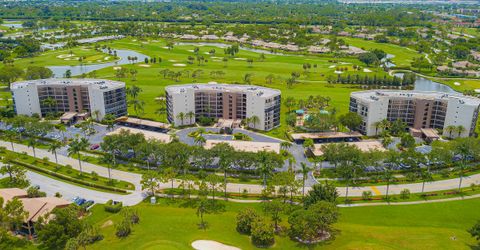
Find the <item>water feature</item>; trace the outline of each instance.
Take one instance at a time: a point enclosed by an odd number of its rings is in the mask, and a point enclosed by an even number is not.
[[[137,57],[139,62],[143,62],[145,58],[150,58],[143,54],[130,50],[116,50],[117,55],[120,59],[114,62],[103,63],[86,65],[66,66],[49,66],[47,67],[53,71],[54,77],[58,78],[62,78],[67,70],[71,71],[72,76],[84,74],[97,70],[113,66],[118,66],[128,64],[130,63],[127,58],[130,57]]]
[[[14,29],[22,28],[22,23],[17,23],[15,22],[14,24],[14,21],[10,21],[10,22],[7,20],[5,20],[4,23],[0,24],[3,26],[10,28],[16,28]]]
[[[424,77],[420,76],[417,75],[414,87],[414,90],[423,91],[432,91],[450,93],[459,93],[450,87],[444,84],[433,81]],[[402,78],[404,74],[405,73],[396,73],[395,76]]]

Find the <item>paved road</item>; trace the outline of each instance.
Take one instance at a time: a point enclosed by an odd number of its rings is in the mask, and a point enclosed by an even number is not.
[[[141,175],[117,170],[112,170],[112,178],[127,181],[133,183],[135,186],[135,190],[134,194],[141,192],[141,184],[140,186]],[[432,182],[425,185],[425,192],[435,191],[453,189],[458,187],[459,178],[454,179],[444,180]],[[378,195],[382,195],[386,194],[387,186],[368,186],[364,187],[354,187],[349,189],[349,196],[361,196],[363,191],[372,191],[373,194]],[[262,185],[248,184],[240,184],[232,183],[227,186],[227,192],[238,192],[240,193],[246,190],[250,193],[261,193],[262,189]],[[404,189],[409,189],[411,193],[420,193],[422,188],[422,183],[414,183],[410,184],[391,185],[389,192],[391,194],[399,194]],[[108,173],[106,167],[104,167],[84,162],[82,164],[84,171],[88,172],[95,171],[101,176],[107,177]],[[78,170],[78,161],[75,159],[61,155],[59,155],[58,158],[60,164],[64,165],[69,164]],[[465,187],[469,186],[473,183],[480,185],[480,173],[469,177],[464,178],[462,186]],[[37,149],[36,152],[38,158],[49,157],[51,160],[55,159],[53,155],[45,150]],[[32,149],[24,145],[15,144],[16,151],[21,151],[29,153],[27,154],[33,155]],[[344,196],[346,192],[346,188],[342,187],[337,188],[340,195]],[[10,142],[0,141],[0,145],[10,149]],[[169,188],[171,183],[165,183],[160,186],[160,188]],[[49,177],[43,180],[49,183]],[[178,183],[174,182],[174,187],[178,186]],[[85,196],[88,199],[96,199]],[[307,187],[307,192],[311,187]],[[83,188],[75,187],[79,189]]]
[[[127,195],[113,194],[84,188],[46,177],[46,176],[29,171],[28,170],[27,176],[30,181],[32,185],[38,185],[42,191],[46,192],[48,196],[54,196],[58,191],[64,199],[71,200],[75,197],[81,197],[88,200],[92,200],[98,203],[105,203],[111,199],[117,201],[121,201],[126,206],[132,206],[137,204],[141,202],[146,196],[146,194],[140,191],[135,191]]]

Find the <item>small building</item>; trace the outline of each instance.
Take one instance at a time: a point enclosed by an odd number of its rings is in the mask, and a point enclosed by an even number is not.
[[[170,124],[148,120],[123,116],[116,119],[116,123],[119,125],[132,128],[144,129],[152,131],[161,132],[165,133],[169,131],[171,126]]]
[[[137,134],[139,133],[144,135],[145,139],[149,140],[149,139],[153,140],[157,140],[162,142],[164,143],[168,143],[172,141],[172,140],[171,136],[165,133],[146,130],[134,128],[122,127],[123,128],[118,128],[115,130],[111,132],[107,133],[107,135],[114,135],[118,134],[123,130],[128,131],[132,134]]]
[[[3,198],[4,204],[5,206],[5,203],[15,198],[24,198],[28,197],[27,193],[25,190],[18,188],[6,188],[4,189],[0,189],[0,197]]]

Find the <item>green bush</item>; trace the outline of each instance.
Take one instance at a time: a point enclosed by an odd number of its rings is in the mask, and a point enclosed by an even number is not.
[[[371,200],[372,196],[372,192],[370,191],[363,191],[362,194],[362,199],[365,200]]]
[[[251,232],[251,239],[253,244],[258,247],[268,247],[274,244],[275,241],[274,236],[274,232],[273,227],[271,223],[263,219],[260,219],[253,222]]]
[[[403,199],[408,199],[410,196],[410,190],[408,189],[404,189],[402,190],[401,190],[400,194],[400,198]]]
[[[104,209],[107,212],[114,213],[118,213],[122,208],[123,207],[123,203],[122,202],[118,202],[114,204],[113,201],[114,200],[110,200],[105,204]]]
[[[236,218],[237,222],[236,229],[239,233],[247,234],[251,234],[253,222],[259,219],[260,217],[256,211],[250,208],[246,208],[238,213]]]

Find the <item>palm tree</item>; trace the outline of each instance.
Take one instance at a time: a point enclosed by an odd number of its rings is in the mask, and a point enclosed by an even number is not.
[[[204,145],[206,143],[206,139],[203,136],[199,135],[195,137],[194,140],[195,144],[202,145]]]
[[[17,137],[17,133],[14,131],[6,130],[4,133],[8,141],[10,141],[11,145],[12,151],[16,151],[14,149],[14,141]]]
[[[307,163],[302,162],[301,164],[302,180],[302,197],[306,196],[305,195],[305,183],[308,176],[308,174],[312,169],[305,164]]]
[[[195,116],[194,112],[193,111],[189,111],[186,115],[186,117],[190,120],[190,124],[192,124],[192,120]]]
[[[37,140],[34,138],[33,137],[29,137],[27,143],[28,147],[32,147],[33,152],[33,156],[36,157],[36,150],[35,152],[36,147],[38,144]]]
[[[56,129],[60,131],[61,131],[62,135],[62,141],[65,142],[66,138],[65,134],[66,130],[66,125],[62,123],[58,123],[60,124],[55,125]]]
[[[419,174],[422,181],[422,191],[420,192],[424,193],[425,183],[433,181],[433,177],[429,169],[424,169],[420,168],[420,172]]]
[[[445,130],[449,135],[450,139],[452,136],[453,131],[457,130],[456,129],[456,127],[452,125],[450,125],[446,127]]]
[[[249,118],[249,123],[252,123],[253,124],[253,128],[256,129],[256,124],[260,122],[260,120],[258,116],[254,115]]]
[[[455,129],[458,134],[458,137],[460,137],[462,133],[466,131],[465,127],[461,125],[460,125],[455,128],[457,129]]]
[[[177,116],[177,118],[181,120],[181,126],[183,126],[183,123],[186,115],[184,114],[186,113],[180,112]]]
[[[42,101],[42,105],[47,106],[50,113],[51,111],[52,113],[52,107],[55,107],[57,105],[57,101],[53,98],[51,97],[49,97],[47,98]]]
[[[131,105],[133,105],[133,108],[137,116],[138,116],[139,111],[141,113],[143,113],[145,102],[142,100],[134,99],[127,102]]]
[[[80,152],[85,150],[89,143],[87,139],[85,138],[80,138],[82,139],[76,138],[71,142],[67,151],[69,156],[76,155],[77,155],[78,160],[79,164],[80,174],[82,174],[81,156]]]
[[[287,141],[282,141],[280,144],[281,149],[283,150],[287,150],[291,148],[292,145],[293,144]]]
[[[57,165],[58,163],[57,155],[57,151],[62,145],[57,141],[52,142],[54,143],[49,144],[49,146],[48,151],[54,154],[55,158],[55,161]]]

